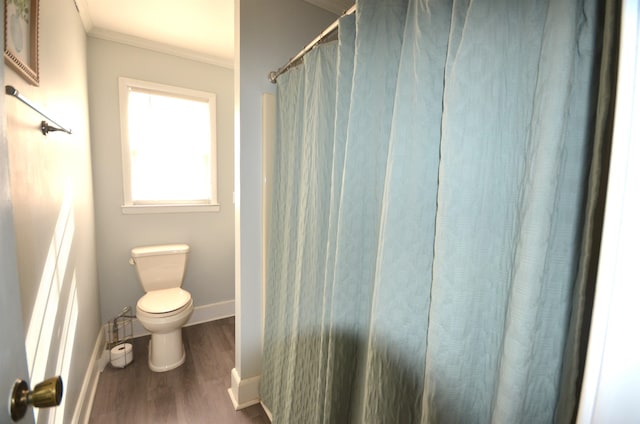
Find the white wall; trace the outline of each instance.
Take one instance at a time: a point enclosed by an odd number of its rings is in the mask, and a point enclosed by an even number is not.
[[[63,373],[65,388],[63,407],[56,410],[58,420],[70,423],[100,327],[95,257],[95,247],[86,74],[86,38],[82,24],[72,1],[41,1],[39,35],[40,87],[31,86],[13,71],[5,67],[5,84],[13,85],[26,97],[63,125],[72,129],[74,134],[51,133],[46,137],[37,128],[43,118],[13,97],[5,96],[6,125],[19,276],[25,334],[40,335],[35,361],[37,365],[32,386],[42,377]],[[31,343],[27,342],[27,351],[35,352],[33,343],[37,338],[31,337]],[[41,418],[46,418],[50,410],[40,410]]]
[[[119,313],[124,306],[135,308],[136,302],[144,293],[137,279],[134,268],[128,263],[131,248],[135,246],[183,242],[190,245],[191,249],[183,287],[191,293],[196,307],[224,302],[233,307],[234,294],[233,162],[233,70],[106,40],[88,38],[88,63],[89,87],[97,237],[98,271],[103,323]],[[118,85],[120,76],[211,92],[217,95],[218,198],[221,206],[219,212],[212,212],[122,215],[121,208],[123,200]]]
[[[261,94],[275,92],[275,86],[267,80],[267,74],[281,66],[337,18],[337,16],[299,0],[236,0],[236,58],[235,71],[236,77],[235,132],[236,240],[236,349],[235,368],[232,374],[232,399],[241,406],[257,401],[257,389],[262,363],[262,240],[262,173]]]

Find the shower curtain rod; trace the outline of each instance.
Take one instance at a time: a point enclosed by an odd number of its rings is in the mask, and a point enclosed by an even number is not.
[[[271,71],[268,76],[269,81],[272,83],[276,83],[279,76],[290,68],[309,51],[337,29],[339,21],[342,17],[349,15],[355,12],[356,8],[355,4],[348,9],[335,21],[301,50],[301,51],[290,59],[286,64],[275,71]]]

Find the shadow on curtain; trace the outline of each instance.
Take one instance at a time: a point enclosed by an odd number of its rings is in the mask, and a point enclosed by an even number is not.
[[[545,2],[419,0],[415,1],[359,0],[356,15],[341,18],[338,41],[319,46],[305,56],[304,63],[279,77],[277,124],[267,280],[264,355],[261,395],[277,423],[477,423],[553,422],[556,409],[575,407],[558,404],[565,346],[568,337],[583,228],[586,181],[589,173],[598,82],[600,38],[599,5],[595,0],[564,0]]]

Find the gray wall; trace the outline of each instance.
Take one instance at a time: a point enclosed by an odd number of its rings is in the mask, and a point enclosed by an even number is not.
[[[134,268],[128,263],[132,246],[182,242],[192,246],[183,287],[191,293],[196,307],[226,301],[232,301],[234,297],[234,277],[233,178],[233,74],[232,70],[118,43],[90,37],[88,41],[88,61],[89,87],[96,218],[98,275],[103,323],[107,321],[128,305],[135,308],[136,302],[144,293],[136,277]],[[121,211],[123,200],[118,82],[120,76],[211,92],[217,95],[218,197],[221,212],[210,212],[124,215]]]
[[[261,374],[262,307],[263,302],[262,285],[262,121],[261,97],[263,93],[274,93],[276,86],[267,81],[267,74],[284,64],[294,55],[338,17],[334,14],[298,0],[236,0],[236,96],[239,109],[236,136],[236,197],[236,371],[242,381]],[[241,393],[237,398],[241,404],[248,399]]]
[[[40,87],[31,86],[12,70],[5,67],[5,84],[13,85],[27,98],[44,109],[52,118],[73,130],[73,134],[54,133],[44,136],[37,129],[42,118],[16,99],[6,96],[4,100],[17,254],[18,271],[25,335],[30,327],[33,333],[41,328],[38,360],[45,364],[41,374],[48,376],[56,374],[63,359],[74,364],[63,377],[65,381],[64,407],[54,411],[65,416],[62,421],[70,423],[100,327],[95,255],[94,219],[92,196],[86,65],[86,35],[72,1],[59,2],[43,1],[40,5],[40,34],[39,39]],[[39,307],[34,306],[38,297],[47,299],[47,292],[49,301]],[[46,420],[49,410],[40,410],[41,418]],[[62,342],[66,333],[68,344]]]

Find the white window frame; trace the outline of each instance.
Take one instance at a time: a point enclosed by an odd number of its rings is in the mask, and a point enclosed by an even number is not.
[[[216,95],[212,93],[129,78],[119,76],[119,94],[121,129],[121,143],[123,183],[123,195],[124,203],[121,207],[124,214],[156,213],[197,212],[216,212],[220,210],[217,194],[217,153],[216,130]],[[131,88],[192,99],[209,103],[211,133],[211,162],[210,166],[211,178],[211,201],[206,203],[194,202],[180,202],[164,204],[148,203],[143,204],[134,202],[132,198],[128,113],[128,94]]]

